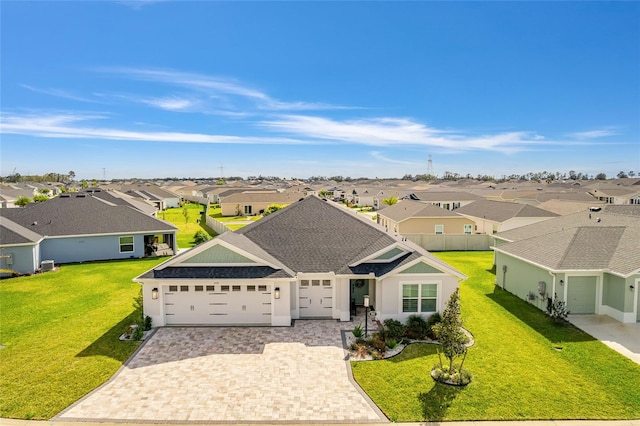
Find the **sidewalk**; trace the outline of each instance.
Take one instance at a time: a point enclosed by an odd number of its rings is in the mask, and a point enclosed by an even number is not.
[[[394,423],[405,426],[640,426],[640,420],[626,420],[616,421],[594,420],[543,420],[541,421],[478,421],[456,422],[432,422],[410,423]],[[129,423],[110,423],[70,422],[36,421],[5,419],[0,419],[0,426],[134,426],[138,426],[142,423],[137,423],[133,422]],[[294,423],[287,422],[285,423],[259,423],[262,425],[282,426],[284,424],[288,425],[321,426],[327,426],[329,423],[320,423],[306,422]],[[145,422],[144,424],[148,426],[166,426],[167,424],[192,426],[200,424],[224,424],[211,422],[203,423],[194,422],[190,423],[175,423],[167,422],[155,424]],[[374,423],[370,424],[362,423],[357,423],[362,426],[380,426],[380,423]],[[256,423],[232,423],[236,426],[247,425],[251,425],[255,426]],[[341,423],[331,423],[329,424],[337,426]],[[353,425],[351,422],[344,425]]]

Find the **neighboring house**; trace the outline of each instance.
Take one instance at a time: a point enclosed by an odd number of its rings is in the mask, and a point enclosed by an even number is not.
[[[632,323],[640,320],[640,206],[616,206],[608,205],[601,210],[580,212],[500,233],[495,236],[496,285],[526,300],[545,311],[547,304],[547,299],[556,295],[559,300],[566,302],[568,310],[573,314],[594,314],[607,315],[621,322]]]
[[[34,259],[33,269],[40,269],[39,261],[51,260],[56,263],[66,263],[143,257],[148,255],[171,254],[175,251],[175,246],[177,228],[173,225],[155,218],[129,206],[119,205],[105,201],[88,193],[64,194],[45,202],[31,204],[19,209],[0,209],[0,216],[9,221],[8,229],[12,229],[12,223],[21,226],[12,230],[33,242],[36,234],[41,238],[38,243],[39,259]],[[7,247],[3,242],[3,250],[13,251],[16,246]],[[14,251],[14,265],[18,260],[18,254]],[[24,229],[31,233],[26,236]],[[17,240],[21,244],[26,242]]]
[[[394,233],[405,234],[429,234],[433,235],[446,234],[473,234],[475,222],[467,217],[460,215],[447,209],[417,201],[403,200],[396,204],[385,208],[377,213],[377,223]]]
[[[350,192],[354,202],[359,205],[372,207],[377,210],[385,206],[382,201],[390,197],[395,198],[399,200],[412,192],[408,190],[399,190],[391,188],[381,189],[360,189],[356,188]],[[348,192],[344,195],[347,196]]]
[[[425,203],[429,203],[447,210],[454,210],[469,204],[475,201],[483,199],[480,196],[466,192],[458,191],[444,191],[440,192],[432,191],[426,192],[414,192],[408,196],[409,199],[419,201]]]
[[[526,204],[486,200],[478,200],[456,210],[456,212],[474,221],[475,222],[474,233],[489,234],[494,234],[538,222],[547,220],[558,216],[557,214]]]
[[[632,188],[617,187],[615,188],[601,188],[589,190],[589,194],[595,198],[608,204],[622,205],[625,204],[633,204],[637,205],[640,204],[640,190]]]
[[[288,205],[300,199],[302,194],[294,193],[283,193],[275,191],[244,191],[226,196],[222,198],[220,203],[222,216],[251,216],[260,214],[271,205]]]
[[[151,216],[156,216],[158,209],[157,205],[149,201],[114,190],[89,189],[81,192],[82,193],[87,193],[93,196],[114,204],[132,207],[142,212]]]
[[[40,265],[40,249],[39,244],[44,237],[4,217],[0,216],[0,270],[0,277],[9,276],[14,272],[18,274],[32,274],[36,272]]]
[[[180,207],[181,197],[174,193],[159,187],[152,185],[132,185],[123,187],[121,191],[129,195],[140,198],[151,203],[155,204],[158,209],[162,211],[168,208],[173,208]]]
[[[349,321],[355,305],[361,304],[365,295],[369,295],[371,304],[381,320],[392,318],[403,321],[411,314],[430,315],[443,310],[450,295],[465,276],[431,254],[411,243],[390,235],[373,222],[347,210],[331,201],[324,201],[316,196],[309,196],[235,232],[227,232],[184,253],[135,278],[143,287],[144,313],[151,317],[155,326],[172,325],[256,325],[289,326],[293,320],[303,318],[322,318]]]

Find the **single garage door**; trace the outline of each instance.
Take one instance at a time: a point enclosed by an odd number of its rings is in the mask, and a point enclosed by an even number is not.
[[[271,286],[267,285],[240,284],[236,285],[172,285],[164,287],[165,320],[167,325],[260,325],[271,324]]]
[[[300,318],[331,318],[333,305],[333,285],[331,280],[300,280],[299,295]]]
[[[568,294],[567,309],[573,314],[592,314],[596,312],[596,301],[597,279],[596,277],[569,277],[568,282]]]

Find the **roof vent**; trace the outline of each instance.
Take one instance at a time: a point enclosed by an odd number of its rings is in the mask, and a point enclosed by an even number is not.
[[[32,224],[33,226],[37,226],[38,224],[37,220],[36,222],[35,220]]]
[[[593,212],[597,212],[601,210],[601,207],[590,207],[589,210]]]
[[[86,196],[86,194],[82,194],[84,193],[80,194],[76,194],[76,198],[85,198]]]
[[[60,198],[70,198],[71,196],[71,195],[67,193],[62,193],[64,194],[60,194]]]
[[[599,216],[597,219],[596,217],[596,222],[599,223],[601,222],[601,218]]]

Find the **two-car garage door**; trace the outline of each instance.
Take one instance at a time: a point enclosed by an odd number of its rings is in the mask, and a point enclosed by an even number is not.
[[[163,288],[165,315],[165,324],[170,325],[227,325],[244,324],[248,325],[271,324],[271,285],[248,285],[244,284],[232,285],[188,285],[170,285]]]

